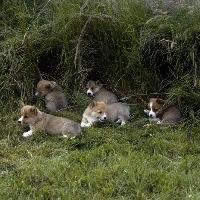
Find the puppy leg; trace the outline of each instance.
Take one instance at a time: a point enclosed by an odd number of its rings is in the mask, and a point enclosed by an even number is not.
[[[89,127],[93,124],[89,122],[88,122],[87,118],[83,117],[81,123],[81,127]]]
[[[144,111],[148,116],[150,112],[150,110],[145,109]]]
[[[152,122],[153,121],[158,123],[158,125],[161,121],[160,118],[149,118],[149,121]]]
[[[33,134],[32,130],[27,131],[29,132],[24,132],[23,135],[23,137],[27,137],[32,135]]]
[[[121,125],[125,125],[127,120],[126,121],[123,117],[119,117],[116,122],[117,123]]]

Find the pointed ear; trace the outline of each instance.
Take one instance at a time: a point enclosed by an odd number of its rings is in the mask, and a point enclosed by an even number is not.
[[[91,100],[93,101],[89,104],[89,108],[91,108],[91,109],[97,105],[97,102],[95,100]]]
[[[21,107],[24,107],[25,105],[23,101],[19,100],[19,105],[20,103]]]
[[[49,84],[46,84],[45,87],[47,90],[51,90],[52,88],[53,87]]]
[[[99,81],[98,79],[95,83],[98,85],[102,84],[101,83],[100,79]]]
[[[41,75],[40,76],[40,81],[44,80],[43,79]]]
[[[164,104],[165,102],[165,100],[159,98],[155,101],[159,104]]]
[[[34,104],[30,109],[30,111],[34,113],[36,116],[38,112],[36,106]]]

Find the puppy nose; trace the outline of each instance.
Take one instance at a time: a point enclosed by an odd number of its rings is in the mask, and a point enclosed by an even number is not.
[[[152,114],[150,114],[149,117],[152,117]]]
[[[91,93],[89,92],[86,94],[91,95]]]
[[[21,121],[19,119],[18,122],[19,123],[21,124]]]
[[[106,116],[105,115],[104,120],[106,120]]]

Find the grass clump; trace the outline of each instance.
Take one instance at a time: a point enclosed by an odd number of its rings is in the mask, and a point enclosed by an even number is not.
[[[110,1],[103,0],[67,1],[56,0],[48,1],[33,1],[15,0],[11,2],[3,0],[0,9],[0,83],[0,127],[1,131],[0,140],[0,199],[198,199],[200,190],[199,183],[199,144],[200,140],[199,127],[199,20],[199,2],[189,2],[183,1],[172,9],[167,8],[165,4],[143,1],[122,0]],[[68,140],[59,135],[49,135],[43,132],[39,132],[28,138],[23,138],[22,134],[28,127],[17,125],[20,111],[18,103],[20,99],[29,104],[35,104],[44,111],[43,102],[34,97],[36,84],[40,75],[61,85],[69,101],[69,108],[62,113],[56,112],[52,114],[71,118],[76,121],[80,122],[84,110],[90,101],[85,94],[84,83],[89,79],[100,79],[122,99],[130,104],[131,110],[131,119],[125,126],[121,127],[113,123],[101,123],[91,128],[83,130],[83,135],[73,140]],[[180,107],[183,114],[183,119],[181,125],[170,127],[155,126],[143,127],[148,121],[143,111],[146,106],[145,102],[146,98],[155,96],[166,98]]]

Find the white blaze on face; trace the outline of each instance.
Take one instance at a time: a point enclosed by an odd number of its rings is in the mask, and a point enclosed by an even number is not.
[[[149,117],[154,118],[156,118],[156,114],[157,113],[153,112],[153,105],[152,101],[149,105],[150,108]]]
[[[91,89],[89,88],[87,91],[87,95],[93,96],[93,93]]]
[[[23,118],[22,116],[19,120],[18,118],[18,122],[21,123],[22,123]]]

